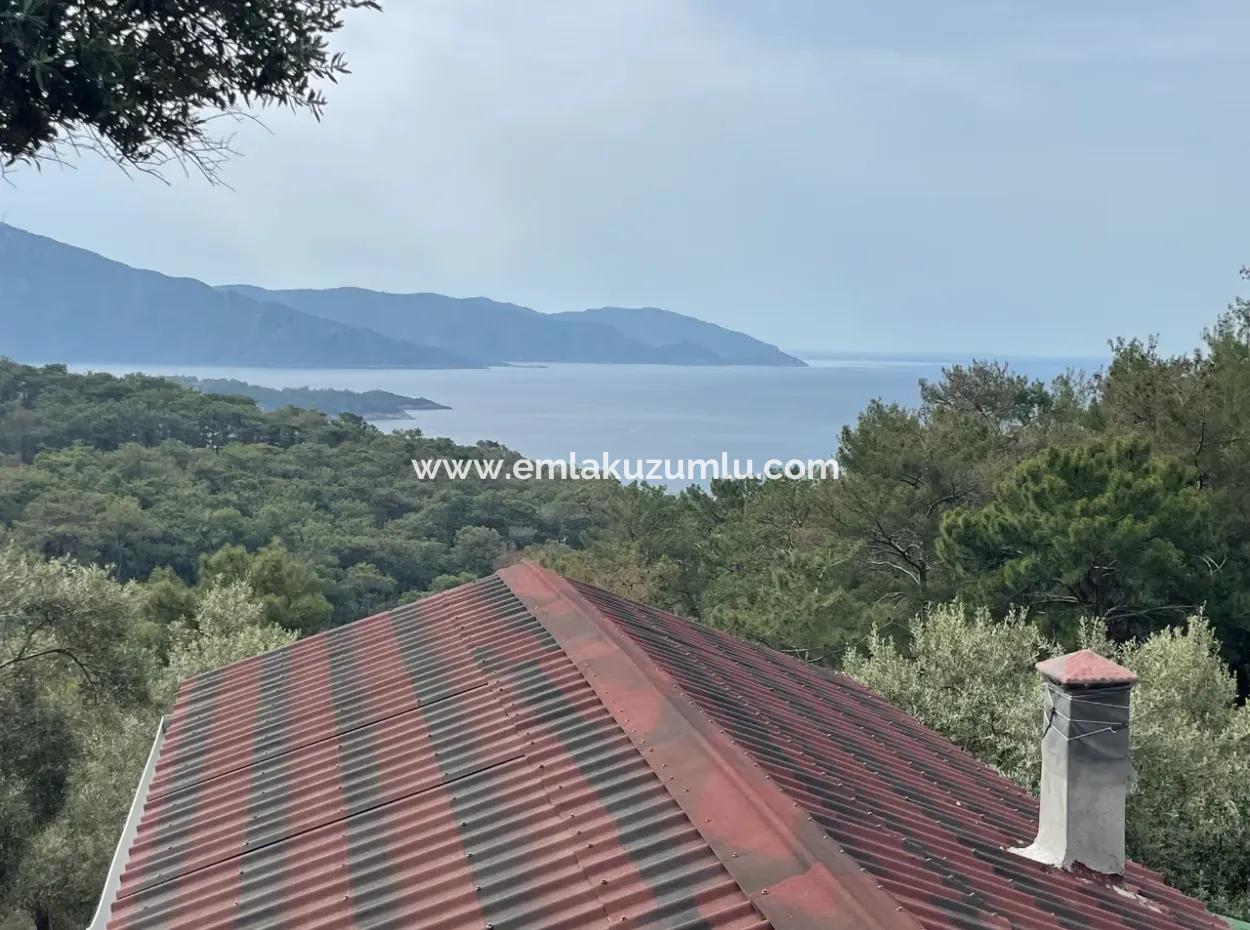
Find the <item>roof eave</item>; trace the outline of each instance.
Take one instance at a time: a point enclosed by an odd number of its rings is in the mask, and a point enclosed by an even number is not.
[[[156,764],[165,739],[166,717],[162,716],[158,723],[155,736],[141,776],[120,838],[116,848],[96,911],[87,930],[103,930],[106,926],[121,883],[121,879],[129,854],[130,848],[138,829],[145,807]]]

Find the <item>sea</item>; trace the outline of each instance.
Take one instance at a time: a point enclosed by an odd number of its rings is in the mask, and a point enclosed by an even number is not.
[[[127,365],[76,365],[73,370],[191,375],[201,378],[233,378],[268,387],[321,387],[362,391],[376,389],[429,398],[452,409],[410,412],[410,418],[373,421],[384,430],[418,428],[424,435],[448,437],[462,445],[493,439],[531,458],[559,458],[684,459],[721,458],[753,461],[758,470],[766,460],[814,459],[836,455],[839,434],[874,399],[909,405],[918,403],[920,379],[940,379],[944,367],[971,361],[954,355],[941,357],[806,354],[807,368],[563,364],[531,365],[464,370],[340,369]],[[1068,370],[1097,371],[1107,360],[1098,358],[1003,357],[1014,371],[1047,380]]]

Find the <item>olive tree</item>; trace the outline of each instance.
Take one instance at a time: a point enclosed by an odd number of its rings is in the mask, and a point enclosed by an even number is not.
[[[0,4],[0,164],[58,158],[64,146],[95,148],[123,165],[154,169],[171,159],[192,163],[211,177],[227,150],[227,141],[211,129],[214,119],[253,107],[279,105],[320,115],[325,102],[320,84],[346,72],[344,58],[328,49],[328,37],[341,27],[344,12],[361,7],[377,8],[376,0],[151,0],[141,3],[103,2],[99,0],[17,0]]]
[[[1131,724],[1133,776],[1127,803],[1126,844],[1130,856],[1161,872],[1169,882],[1208,901],[1214,909],[1250,917],[1250,848],[1244,840],[1250,830],[1250,706],[1238,704],[1235,678],[1220,657],[1219,642],[1208,621],[1200,614],[1190,617],[1186,626],[1162,629],[1141,640],[1111,643],[1104,623],[1086,620],[1080,626],[1079,641],[1136,672]],[[930,607],[913,619],[905,647],[877,634],[870,638],[867,649],[848,655],[845,671],[1034,793],[1039,789],[1041,694],[1034,662],[1058,651],[1024,615],[1001,618],[955,603]],[[971,666],[979,671],[974,681],[966,673]]]
[[[47,561],[9,548],[0,552],[0,779],[0,927],[47,930],[85,926],[95,905],[162,709],[168,706],[179,680],[293,642],[297,634],[265,621],[265,604],[244,581],[218,581],[192,593],[191,613],[162,627],[141,619],[151,613],[147,601],[168,594],[160,585],[119,584],[105,569],[61,559]]]
[[[59,819],[73,793],[76,774],[91,756],[95,735],[129,714],[142,713],[149,707],[146,685],[152,666],[141,631],[134,623],[140,603],[135,585],[119,585],[102,568],[82,566],[66,560],[45,561],[12,549],[0,551],[0,725],[0,901],[16,902],[31,914],[37,927],[49,926],[49,910],[31,889],[27,858],[39,845],[39,837]]]

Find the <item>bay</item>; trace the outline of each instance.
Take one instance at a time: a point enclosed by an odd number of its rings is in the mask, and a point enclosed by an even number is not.
[[[569,364],[466,370],[254,368],[250,367],[86,365],[71,368],[119,373],[141,369],[153,375],[179,374],[205,378],[233,378],[268,387],[322,387],[362,391],[377,389],[432,399],[453,409],[411,412],[411,419],[374,421],[381,429],[419,428],[425,435],[444,436],[464,445],[487,439],[500,442],[531,458],[585,458],[662,459],[719,458],[722,453],[761,468],[767,459],[809,459],[835,455],[840,428],[853,422],[872,398],[914,406],[919,400],[919,378],[940,378],[943,366],[970,361],[962,357],[819,356],[809,359],[810,368],[710,367]],[[1047,380],[1070,368],[1093,371],[1103,363],[1101,359],[1007,358],[1013,370]]]

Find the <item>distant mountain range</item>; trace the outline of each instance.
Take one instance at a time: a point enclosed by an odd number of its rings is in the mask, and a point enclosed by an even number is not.
[[[354,288],[319,290],[269,290],[247,285],[233,285],[221,289],[257,300],[281,304],[323,318],[367,328],[383,335],[491,363],[536,362],[645,363],[689,365],[803,365],[798,359],[754,338],[674,312],[654,308],[634,309],[610,308],[547,315],[526,307],[482,298],[455,298],[432,293],[394,294]]]
[[[92,253],[4,225],[0,226],[0,354],[22,361],[108,362],[154,364],[339,367],[480,367],[479,363],[436,349],[389,338],[367,329],[318,318],[279,304],[264,303],[187,278],[175,278],[129,267]]]
[[[136,269],[91,252],[0,223],[0,354],[24,361],[314,367],[469,368],[503,364],[557,362],[802,366],[804,362],[750,336],[666,310],[610,308],[551,314],[483,298],[454,298],[432,293],[393,294],[354,288],[319,290],[268,290],[247,285],[211,286],[200,281]]]

